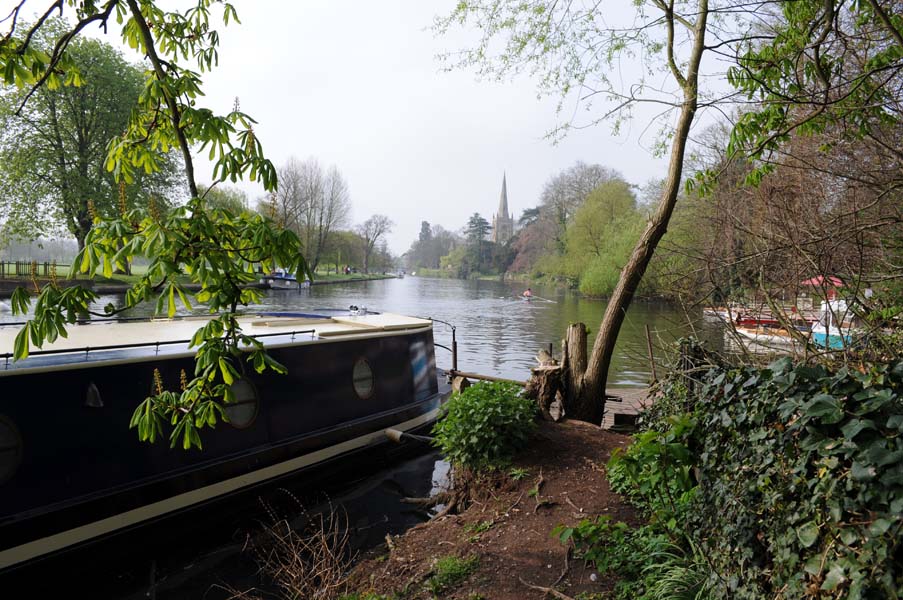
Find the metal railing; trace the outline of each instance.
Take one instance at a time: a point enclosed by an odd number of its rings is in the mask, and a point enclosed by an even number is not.
[[[28,356],[47,356],[51,355],[84,353],[85,357],[92,352],[97,352],[115,350],[124,350],[144,348],[155,348],[155,354],[158,354],[161,346],[180,345],[188,345],[191,340],[175,340],[108,345],[88,347],[30,351]],[[306,329],[287,332],[280,332],[265,334],[255,334],[254,339],[283,336],[291,336],[291,340],[294,341],[295,336],[301,334],[316,334],[316,329]],[[14,357],[13,353],[0,354],[0,359],[5,360],[5,367],[9,369],[9,361]]]

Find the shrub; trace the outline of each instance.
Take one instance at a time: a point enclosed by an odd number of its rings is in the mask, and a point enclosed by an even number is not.
[[[445,413],[433,429],[436,444],[453,464],[473,469],[490,468],[499,468],[507,465],[516,453],[525,446],[536,425],[535,421],[536,409],[535,403],[519,394],[520,389],[513,384],[501,383],[478,383],[453,396],[447,403]]]

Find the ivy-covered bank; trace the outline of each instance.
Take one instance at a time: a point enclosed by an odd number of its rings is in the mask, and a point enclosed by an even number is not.
[[[636,530],[602,519],[559,530],[560,538],[573,541],[578,551],[601,569],[618,571],[623,578],[618,590],[621,598],[679,597],[749,599],[774,598],[898,598],[903,587],[903,517],[903,362],[827,367],[795,365],[785,357],[762,369],[709,365],[700,375],[676,374],[667,380],[632,447],[612,459],[608,474],[614,488],[628,495],[648,516],[648,524]]]

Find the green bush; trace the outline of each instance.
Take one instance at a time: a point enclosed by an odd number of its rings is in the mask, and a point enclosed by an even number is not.
[[[486,468],[499,468],[507,465],[516,453],[525,446],[535,427],[536,406],[533,401],[523,397],[518,386],[505,383],[478,383],[453,396],[446,405],[445,413],[433,429],[436,444],[453,464],[475,469]]]

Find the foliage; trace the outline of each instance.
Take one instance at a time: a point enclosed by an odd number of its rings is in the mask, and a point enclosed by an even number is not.
[[[536,407],[534,402],[522,396],[518,387],[512,384],[482,382],[471,386],[460,393],[453,395],[446,405],[445,413],[433,429],[436,444],[453,464],[475,469],[488,468],[500,468],[506,465],[515,454],[524,447],[535,428]]]
[[[669,537],[650,526],[632,527],[623,522],[612,522],[608,514],[592,520],[585,519],[573,527],[558,526],[552,534],[564,543],[573,543],[576,556],[592,563],[599,572],[617,578],[613,595],[620,600],[704,599],[710,597],[705,580],[706,570],[704,560],[698,553],[687,553],[669,541]]]
[[[903,581],[903,562],[900,558],[901,511],[903,507],[903,401],[903,363],[860,364],[857,368],[796,365],[784,357],[764,369],[712,367],[696,381],[678,373],[666,380],[655,412],[644,416],[646,431],[638,437],[639,447],[613,459],[610,468],[613,486],[635,498],[648,513],[651,524],[675,539],[688,538],[683,551],[702,552],[713,570],[709,578],[717,597],[747,599],[770,597],[876,598],[893,597]],[[683,507],[674,512],[671,498],[682,489]]]
[[[153,1],[113,0],[101,4],[71,0],[54,4],[60,13],[73,8],[75,21],[65,32],[51,35],[50,53],[32,43],[48,24],[45,17],[29,28],[20,23],[18,9],[4,23],[8,30],[0,40],[0,69],[4,82],[32,92],[82,83],[81,75],[70,54],[71,45],[86,26],[119,24],[124,43],[148,58],[150,64],[138,102],[121,134],[109,142],[105,166],[119,182],[134,183],[139,172],[150,173],[160,168],[160,153],[176,147],[182,152],[190,201],[166,213],[153,203],[145,210],[121,206],[117,218],[93,215],[93,227],[76,261],[81,272],[109,276],[115,267],[124,267],[135,257],[146,257],[150,262],[147,273],[128,292],[122,309],[108,305],[103,313],[109,316],[145,301],[156,301],[157,312],[173,316],[178,302],[189,307],[189,296],[179,281],[185,274],[202,289],[194,297],[218,314],[196,332],[190,344],[197,349],[195,374],[182,382],[180,393],[163,389],[161,384],[137,409],[131,420],[141,439],[152,441],[163,435],[164,424],[171,424],[170,442],[187,448],[201,446],[199,430],[225,418],[224,405],[233,400],[231,384],[245,373],[248,361],[256,371],[284,369],[265,354],[261,343],[243,333],[235,314],[239,306],[256,300],[258,292],[242,286],[253,279],[254,268],[280,266],[296,273],[310,274],[296,235],[259,216],[209,208],[198,192],[191,149],[205,150],[214,164],[213,181],[259,180],[269,192],[276,189],[276,170],[265,157],[253,129],[253,120],[236,105],[230,113],[221,116],[197,104],[202,95],[201,74],[217,64],[219,33],[210,24],[219,15],[225,24],[238,19],[232,4],[217,0],[198,0],[185,11],[165,10]],[[35,313],[15,338],[16,359],[27,357],[30,348],[65,334],[65,326],[90,311],[96,294],[84,288],[59,289],[53,281],[38,294]],[[14,313],[25,314],[32,299],[20,288],[13,296]],[[185,65],[194,61],[197,72]]]
[[[122,188],[105,166],[107,143],[125,129],[142,89],[143,68],[128,63],[115,48],[96,40],[86,39],[73,42],[69,48],[70,59],[78,70],[82,84],[40,89],[22,106],[29,90],[10,87],[0,88],[0,186],[4,199],[0,212],[4,236],[28,239],[63,231],[83,244],[92,223],[89,199],[95,213],[107,216],[117,214],[120,204],[146,206],[150,196],[161,206],[183,199],[184,194],[175,184],[178,165],[172,153],[155,150],[153,159],[162,169],[154,173],[136,172],[134,184]],[[52,19],[36,42],[46,52],[50,51],[54,36],[64,32],[63,23]]]
[[[440,557],[436,562],[433,575],[427,579],[425,586],[428,591],[437,596],[444,594],[465,580],[475,571],[479,564],[479,556],[464,558],[453,556]]]
[[[649,430],[636,435],[632,444],[624,451],[618,449],[613,453],[607,472],[613,490],[626,496],[649,516],[653,524],[670,532],[677,531],[685,516],[696,489],[696,483],[692,472],[693,458],[687,444],[692,437],[696,423],[691,414],[669,415],[666,420],[668,427],[663,431]]]
[[[903,402],[903,363],[864,365],[856,369],[842,367],[833,372],[822,366],[794,365],[785,357],[765,369],[712,370],[698,393],[698,466],[702,479],[691,527],[699,536],[715,527],[720,535],[705,538],[703,546],[737,598],[753,598],[783,590],[787,597],[798,597],[818,591],[821,597],[854,598],[893,597],[903,582],[903,563],[899,556],[903,506]]]
[[[545,251],[535,262],[535,268],[548,276],[574,284],[584,294],[592,296],[606,296],[611,294],[617,284],[623,268],[644,225],[643,216],[637,208],[634,195],[627,183],[612,173],[578,201],[572,201],[568,220],[561,223],[560,245],[553,245],[546,236],[538,239],[534,232],[551,231],[549,218],[542,218],[522,232],[515,243],[520,255],[528,255],[530,251],[523,247],[525,241],[531,241]],[[640,291],[650,291],[649,286],[643,285]]]
[[[751,44],[738,55],[737,64],[728,69],[728,79],[756,108],[743,114],[732,132],[731,149],[747,151],[757,161],[780,148],[794,131],[807,135],[821,134],[831,127],[839,137],[854,138],[872,137],[880,140],[884,126],[900,119],[900,84],[903,77],[903,21],[900,16],[900,5],[894,0],[871,0],[854,4],[835,1],[806,0],[801,2],[779,3],[775,17],[765,22],[759,44]],[[766,159],[758,163],[746,179],[755,183],[772,167]]]

